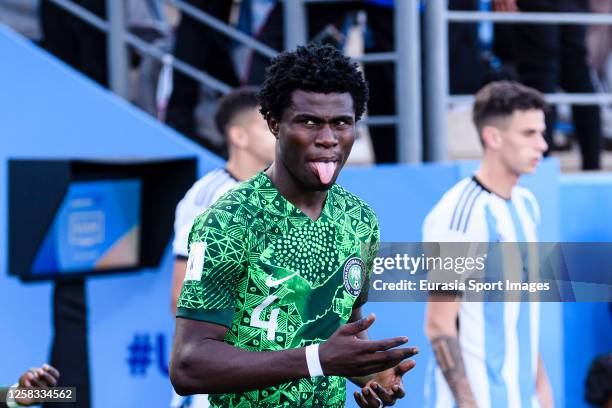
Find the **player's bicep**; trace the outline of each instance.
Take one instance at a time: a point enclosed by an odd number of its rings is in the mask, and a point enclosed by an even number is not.
[[[192,366],[194,361],[207,361],[207,349],[206,345],[211,341],[223,342],[228,330],[226,326],[208,322],[177,317],[172,350],[172,359],[171,366],[179,371],[182,369]]]
[[[228,330],[225,326],[213,323],[183,318],[176,318],[175,335],[175,342],[179,344],[197,344],[207,339],[214,340],[223,341]]]

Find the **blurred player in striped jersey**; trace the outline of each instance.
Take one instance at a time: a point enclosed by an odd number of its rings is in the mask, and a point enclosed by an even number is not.
[[[222,195],[240,182],[248,179],[262,170],[273,161],[275,140],[259,110],[259,103],[257,99],[257,89],[253,87],[237,88],[222,98],[215,116],[215,122],[219,132],[226,137],[228,147],[229,159],[225,167],[213,170],[196,182],[177,206],[174,227],[173,253],[175,257],[172,286],[171,301],[172,314],[176,314],[176,306],[186,271],[188,250],[188,235],[195,218],[202,213]],[[175,394],[171,408],[200,408],[208,406],[207,395],[197,395],[185,399]]]
[[[462,302],[457,300],[456,294],[430,293],[426,316],[426,333],[431,342],[436,361],[429,366],[426,382],[427,407],[477,407],[482,408],[517,407],[552,407],[552,392],[538,349],[539,305],[535,302]],[[473,119],[484,148],[484,156],[480,166],[473,176],[463,179],[448,191],[426,217],[423,227],[423,242],[537,242],[537,228],[540,218],[538,203],[531,192],[517,185],[521,175],[534,172],[547,147],[544,137],[546,103],[539,92],[514,82],[501,81],[488,84],[476,96],[473,113]],[[527,245],[519,245],[523,260],[529,257]],[[529,272],[525,261],[521,266]]]

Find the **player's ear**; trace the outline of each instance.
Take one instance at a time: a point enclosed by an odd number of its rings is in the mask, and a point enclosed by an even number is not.
[[[485,148],[493,150],[498,150],[501,146],[502,141],[501,134],[498,128],[494,126],[488,125],[482,128],[481,133],[481,137]]]
[[[237,125],[229,126],[227,130],[228,141],[228,145],[230,145],[239,148],[246,148],[248,144],[248,135],[246,131],[241,126]]]
[[[269,129],[270,131],[276,139],[278,139],[279,133],[279,128],[280,124],[278,120],[270,113],[267,113],[265,118]]]

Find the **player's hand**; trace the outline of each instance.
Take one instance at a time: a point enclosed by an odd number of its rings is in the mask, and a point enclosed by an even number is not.
[[[325,342],[319,345],[319,356],[324,375],[330,376],[357,377],[377,373],[396,366],[405,359],[413,356],[418,353],[418,349],[414,347],[393,349],[408,342],[408,337],[401,337],[379,340],[361,340],[356,335],[366,330],[372,325],[375,319],[374,313],[357,321],[343,325]]]
[[[519,9],[517,5],[517,0],[493,0],[493,9],[494,11],[503,12],[515,12],[519,11]]]
[[[57,385],[60,374],[58,370],[48,364],[44,364],[41,368],[31,368],[24,373],[19,379],[18,384],[19,388],[35,388],[54,387]],[[15,400],[19,405],[28,406],[36,404],[36,400],[29,398],[16,398]]]
[[[362,388],[361,393],[355,392],[354,397],[359,406],[363,408],[370,407],[391,406],[395,404],[397,400],[403,398],[405,395],[402,379],[403,375],[414,367],[417,364],[411,360],[406,360],[396,366],[379,373],[375,374],[373,378]]]

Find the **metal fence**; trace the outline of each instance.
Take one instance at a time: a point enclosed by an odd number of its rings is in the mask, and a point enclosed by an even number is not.
[[[474,100],[472,95],[449,95],[448,88],[448,36],[447,27],[450,22],[463,23],[492,22],[504,24],[518,23],[525,24],[597,24],[612,25],[612,14],[540,12],[513,12],[449,11],[447,5],[447,0],[427,1],[426,17],[427,27],[425,34],[427,51],[426,62],[428,77],[426,81],[425,108],[428,144],[431,148],[426,151],[425,159],[433,161],[445,160],[447,156],[447,108],[450,103],[470,103]],[[556,93],[546,95],[547,100],[554,104],[577,104],[584,105],[612,103],[612,93]]]
[[[398,158],[400,162],[420,163],[422,156],[422,138],[420,88],[420,48],[404,41],[397,41],[398,45],[396,52],[366,54],[356,60],[365,63],[393,62],[397,64],[396,75],[396,85],[397,115],[387,116],[372,116],[365,119],[369,126],[395,125],[397,129]],[[140,39],[126,30],[123,0],[107,0],[107,22],[70,0],[49,0],[99,29],[108,33],[108,60],[111,90],[126,98],[128,94],[128,67],[127,46],[130,45],[140,52],[158,59],[170,61],[174,68],[214,90],[226,93],[230,90],[230,86],[176,58],[168,59],[168,53]],[[277,51],[223,22],[181,0],[163,0],[196,20],[265,56],[271,58],[277,55]],[[285,0],[284,12],[286,20],[293,24],[285,24],[285,49],[291,49],[307,42],[306,3],[321,2],[321,0]],[[407,38],[420,38],[418,1],[399,1],[395,11],[395,35],[396,39]]]
[[[568,13],[502,13],[475,11],[448,11],[448,0],[428,0],[425,10],[425,62],[421,60],[420,39],[421,35],[420,18],[420,0],[396,0],[394,10],[394,21],[396,50],[392,52],[365,54],[356,60],[365,63],[392,63],[396,64],[395,77],[396,115],[367,117],[365,121],[370,126],[395,125],[399,163],[420,163],[424,157],[426,161],[444,161],[447,156],[447,113],[449,104],[471,103],[473,95],[449,95],[448,26],[449,22],[472,23],[488,21],[498,23],[559,24],[599,24],[612,25],[612,14]],[[108,33],[108,59],[111,89],[125,98],[128,94],[128,45],[142,53],[164,61],[170,61],[174,68],[216,91],[228,92],[231,87],[208,74],[170,55],[166,52],[144,41],[126,30],[124,0],[107,0],[107,20],[102,19],[70,0],[49,0],[99,29]],[[162,0],[209,27],[269,58],[277,56],[279,51],[273,49],[218,19],[181,0]],[[292,24],[284,24],[284,47],[289,50],[307,42],[307,3],[338,2],[343,0],[284,0],[284,19]],[[552,103],[589,104],[612,104],[612,93],[600,94],[546,94],[547,99]],[[424,78],[425,112],[425,134],[427,150],[423,151],[423,135],[421,91],[421,66],[423,62],[427,74]]]

